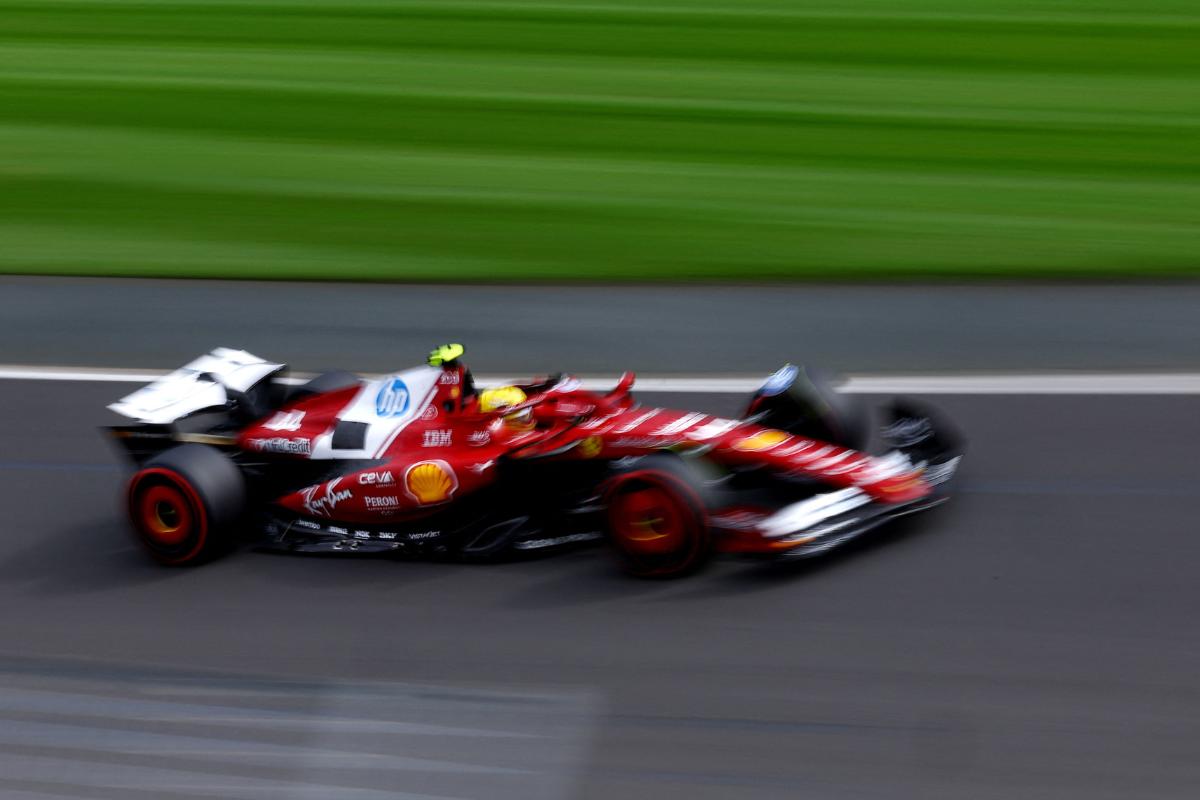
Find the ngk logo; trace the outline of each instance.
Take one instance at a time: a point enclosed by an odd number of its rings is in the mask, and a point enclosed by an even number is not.
[[[380,472],[366,472],[358,474],[358,483],[361,485],[372,485],[381,486],[394,484],[394,479],[391,470]]]

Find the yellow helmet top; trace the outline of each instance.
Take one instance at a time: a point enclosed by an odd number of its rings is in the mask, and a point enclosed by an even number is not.
[[[509,385],[485,390],[479,394],[478,408],[485,413],[517,405],[524,402],[527,398],[525,392],[516,386]]]

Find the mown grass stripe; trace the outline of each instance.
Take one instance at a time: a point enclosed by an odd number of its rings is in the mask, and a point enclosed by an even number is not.
[[[1151,0],[1132,9],[1113,2],[981,0],[968,8],[943,0],[850,0],[835,4],[793,0],[609,2],[326,2],[311,0],[233,3],[0,2],[0,271],[25,272],[426,279],[870,277],[961,275],[1192,275],[1200,271],[1200,151],[1194,144],[1200,121],[1200,14],[1181,0]]]

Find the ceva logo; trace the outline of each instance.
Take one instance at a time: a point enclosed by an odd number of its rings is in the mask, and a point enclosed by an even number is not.
[[[410,397],[407,387],[403,380],[399,378],[393,378],[384,382],[379,391],[376,398],[376,414],[380,417],[398,417],[404,415],[408,409]]]
[[[381,472],[367,472],[358,474],[358,483],[361,485],[375,485],[379,486],[392,485],[394,482],[393,473],[390,470]]]

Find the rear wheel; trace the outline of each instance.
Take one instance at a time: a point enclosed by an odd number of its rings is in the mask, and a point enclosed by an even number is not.
[[[226,548],[232,539],[232,527],[240,516],[245,503],[245,482],[236,465],[214,448],[197,444],[187,444],[166,451],[149,461],[131,478],[127,497],[129,517],[137,537],[155,559],[168,565],[188,565],[202,562]]]
[[[612,479],[604,495],[607,511],[607,538],[624,570],[637,577],[656,578],[680,577],[696,571],[706,563],[711,553],[711,540],[704,504],[697,486],[683,465],[671,463],[676,460],[655,458]]]

